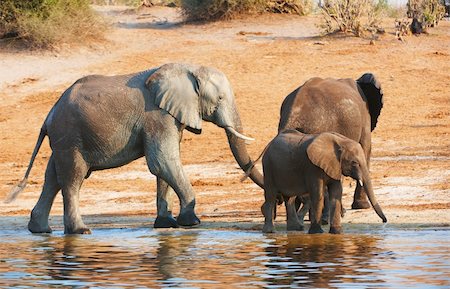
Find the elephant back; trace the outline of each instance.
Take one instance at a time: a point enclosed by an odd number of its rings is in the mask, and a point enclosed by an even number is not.
[[[372,73],[365,73],[356,81],[361,94],[367,103],[371,120],[371,132],[375,129],[379,115],[383,106],[383,92],[380,83]]]

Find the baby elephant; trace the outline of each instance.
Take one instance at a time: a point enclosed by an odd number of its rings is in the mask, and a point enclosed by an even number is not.
[[[363,149],[360,144],[340,134],[328,132],[319,134],[304,134],[296,130],[285,130],[277,135],[267,146],[262,160],[263,164],[265,193],[265,201],[261,208],[265,221],[263,232],[273,232],[274,211],[277,201],[277,195],[281,194],[286,201],[287,225],[287,230],[303,230],[303,222],[298,219],[295,206],[295,200],[296,196],[310,197],[311,205],[310,218],[312,222],[308,233],[323,233],[320,223],[324,201],[324,193],[327,188],[330,200],[330,233],[338,234],[342,232],[341,221],[342,203],[341,205],[342,192],[341,175],[348,176],[358,181],[361,186],[365,187],[370,201],[374,209],[383,222],[387,220],[375,198]]]

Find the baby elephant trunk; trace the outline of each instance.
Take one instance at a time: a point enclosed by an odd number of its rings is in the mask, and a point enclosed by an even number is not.
[[[387,219],[384,214],[382,210],[375,197],[372,185],[368,172],[364,172],[363,175],[362,179],[359,179],[360,185],[365,188],[368,198],[371,204],[378,216],[382,219],[383,223],[387,223]]]

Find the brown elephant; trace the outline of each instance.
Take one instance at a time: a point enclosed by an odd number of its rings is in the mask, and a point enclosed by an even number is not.
[[[112,76],[93,75],[82,78],[65,91],[50,111],[42,126],[38,140],[24,178],[12,192],[9,199],[12,200],[25,187],[32,165],[45,136],[49,138],[52,154],[48,162],[43,189],[39,200],[32,211],[28,227],[31,232],[40,233],[51,232],[48,222],[49,213],[57,192],[62,191],[64,206],[64,233],[89,233],[90,231],[83,222],[79,208],[79,191],[84,179],[94,171],[122,166],[138,158],[145,156],[149,170],[157,177],[157,216],[154,227],[164,227],[191,226],[201,223],[194,212],[195,196],[188,178],[183,169],[180,158],[180,143],[184,129],[199,134],[202,128],[202,120],[212,122],[226,131],[231,150],[240,167],[245,170],[252,164],[246,149],[244,139],[250,139],[242,134],[243,130],[230,83],[223,73],[210,67],[173,63],[149,70],[126,75]],[[172,215],[172,199],[175,191],[180,201],[180,213],[176,220]],[[262,186],[264,182],[261,175],[254,167],[250,175],[254,182]]]
[[[303,220],[299,220],[295,206],[295,197],[309,195],[311,202],[311,225],[308,233],[322,233],[321,221],[325,190],[328,190],[330,201],[330,233],[341,233],[342,191],[341,175],[348,176],[356,180],[364,188],[375,211],[385,223],[387,220],[375,197],[364,152],[360,144],[340,134],[327,132],[315,135],[302,133],[296,130],[285,130],[277,135],[268,145],[263,153],[262,163],[263,167],[265,201],[261,208],[265,221],[263,232],[273,232],[274,211],[276,206],[278,196],[282,195],[285,200],[288,230],[303,230]]]
[[[286,129],[295,129],[307,134],[316,134],[324,132],[337,132],[361,144],[365,155],[368,167],[370,167],[371,143],[371,132],[375,129],[383,104],[383,94],[380,83],[372,73],[366,73],[355,81],[351,79],[313,78],[307,81],[301,86],[288,95],[282,103],[278,131],[280,132]],[[370,207],[362,187],[357,184],[352,205],[352,209],[364,209]]]

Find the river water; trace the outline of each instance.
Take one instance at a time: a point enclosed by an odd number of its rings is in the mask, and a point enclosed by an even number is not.
[[[381,229],[374,232],[312,235],[282,232],[274,234],[263,234],[257,231],[241,231],[194,229],[158,230],[142,229],[96,229],[92,235],[66,236],[59,231],[52,234],[33,235],[23,230],[8,230],[0,232],[0,288],[56,287],[65,288],[302,288],[450,288],[450,230],[446,228],[430,228],[417,230]]]

